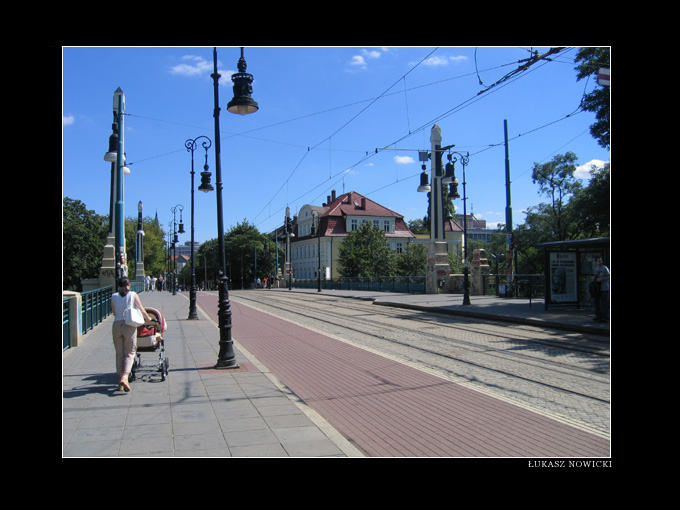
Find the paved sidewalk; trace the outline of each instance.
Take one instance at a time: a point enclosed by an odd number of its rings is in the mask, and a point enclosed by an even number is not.
[[[151,370],[132,384],[132,393],[117,392],[110,317],[84,336],[81,345],[63,352],[63,457],[181,456],[332,457],[364,456],[383,457],[609,457],[609,439],[454,383],[283,320],[271,320],[271,316],[242,304],[232,295],[233,335],[240,369],[215,371],[219,336],[216,324],[217,294],[199,292],[199,321],[188,321],[188,297],[157,292],[140,294],[143,304],[162,310],[169,327],[165,334],[170,370],[165,382]],[[449,295],[436,296],[326,291],[340,296],[374,300],[377,304],[431,308],[456,313],[463,296]],[[559,326],[573,328],[592,327],[586,314],[560,310],[560,317],[541,315],[544,303],[526,303],[524,321],[546,325],[559,319]],[[521,301],[481,301],[474,298],[464,313],[486,313],[489,318],[504,312],[520,316]],[[142,353],[142,363],[153,365],[158,358],[157,353]]]
[[[217,370],[212,368],[217,361],[219,334],[216,324],[199,311],[200,320],[189,321],[187,297],[166,292],[148,292],[140,294],[143,305],[161,310],[169,327],[165,333],[165,356],[169,361],[169,375],[164,382],[155,366],[159,357],[157,352],[141,353],[142,368],[129,393],[118,391],[111,334],[112,315],[84,336],[80,345],[63,352],[63,457],[122,457],[131,456],[154,457],[339,457],[363,455],[277,380],[276,376],[237,349],[239,369]]]

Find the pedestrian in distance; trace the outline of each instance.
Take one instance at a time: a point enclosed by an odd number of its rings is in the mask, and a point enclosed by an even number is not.
[[[609,319],[609,304],[610,282],[610,271],[608,267],[603,264],[603,259],[599,256],[596,262],[597,265],[594,273],[593,282],[599,285],[599,297],[594,298],[594,307],[596,316],[594,320],[601,322],[607,322]]]
[[[116,371],[118,378],[118,391],[130,392],[128,379],[137,349],[137,327],[125,323],[124,312],[127,308],[128,298],[141,313],[147,323],[152,321],[142,304],[136,292],[130,290],[130,279],[123,276],[118,283],[118,292],[112,295],[111,303],[114,316],[114,321],[112,327],[112,334],[115,351]]]

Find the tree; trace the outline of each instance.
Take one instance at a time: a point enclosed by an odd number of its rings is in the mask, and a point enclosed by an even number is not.
[[[85,204],[80,201],[64,197],[63,202],[63,217],[62,230],[63,252],[63,290],[82,291],[81,280],[98,277],[102,262],[103,250],[108,232],[108,217],[98,215],[93,211],[86,208]]]
[[[579,221],[580,230],[585,238],[600,237],[609,235],[610,221],[610,163],[606,163],[603,168],[591,167],[591,178],[588,186],[578,191],[571,200],[569,206],[574,212]]]
[[[384,232],[378,227],[373,227],[366,223],[362,223],[357,231],[349,232],[339,247],[339,253],[340,275],[347,277],[366,277],[393,276],[395,268],[395,260],[394,255],[387,245]]]
[[[427,262],[427,248],[425,245],[413,243],[408,243],[406,246],[404,253],[396,255],[396,274],[400,276],[420,276],[425,275]]]
[[[165,233],[161,228],[156,218],[147,217],[143,218],[143,229],[144,233],[143,246],[143,258],[145,275],[153,275],[158,276],[163,272],[167,265],[167,261],[165,237]],[[129,276],[134,279],[136,277],[135,254],[137,240],[137,226],[138,221],[137,217],[129,217],[125,219],[126,254]]]
[[[571,222],[573,210],[567,207],[568,199],[580,190],[581,184],[574,176],[577,158],[575,154],[567,151],[566,155],[557,155],[549,162],[542,165],[534,163],[532,175],[533,182],[539,184],[539,191],[550,199],[549,203],[530,208],[529,216],[537,211],[541,216],[544,230],[550,234],[551,240],[562,241],[576,238],[580,232],[574,230]]]
[[[610,145],[610,91],[608,86],[602,86],[583,96],[581,106],[583,110],[595,113],[597,122],[590,126],[591,133],[601,147],[609,149]],[[610,68],[610,47],[584,47],[579,50],[575,59],[575,63],[580,63],[576,68],[578,81],[585,78],[592,77],[596,79],[600,68]]]
[[[430,229],[429,226],[429,220],[426,225],[425,218],[430,219],[427,215],[424,219],[408,220],[408,227],[410,231],[414,234],[429,234]]]

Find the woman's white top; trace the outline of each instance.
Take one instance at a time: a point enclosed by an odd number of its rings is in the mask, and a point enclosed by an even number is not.
[[[136,296],[136,292],[130,291],[124,296],[122,296],[118,293],[113,294],[111,300],[112,298],[113,309],[115,313],[115,317],[114,320],[122,320],[124,319],[123,315],[126,308],[128,300],[128,296],[134,306]]]

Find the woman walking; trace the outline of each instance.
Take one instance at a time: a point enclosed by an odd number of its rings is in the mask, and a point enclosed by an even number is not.
[[[119,391],[130,392],[130,387],[128,381],[128,377],[132,367],[137,347],[136,343],[137,337],[137,327],[125,324],[124,313],[129,303],[137,308],[142,314],[146,322],[150,322],[151,319],[142,304],[136,292],[130,291],[130,281],[128,277],[124,277],[119,280],[118,284],[119,288],[117,293],[113,294],[111,302],[114,315],[114,320],[112,328],[112,333],[116,356],[116,371],[119,379],[118,386]]]

